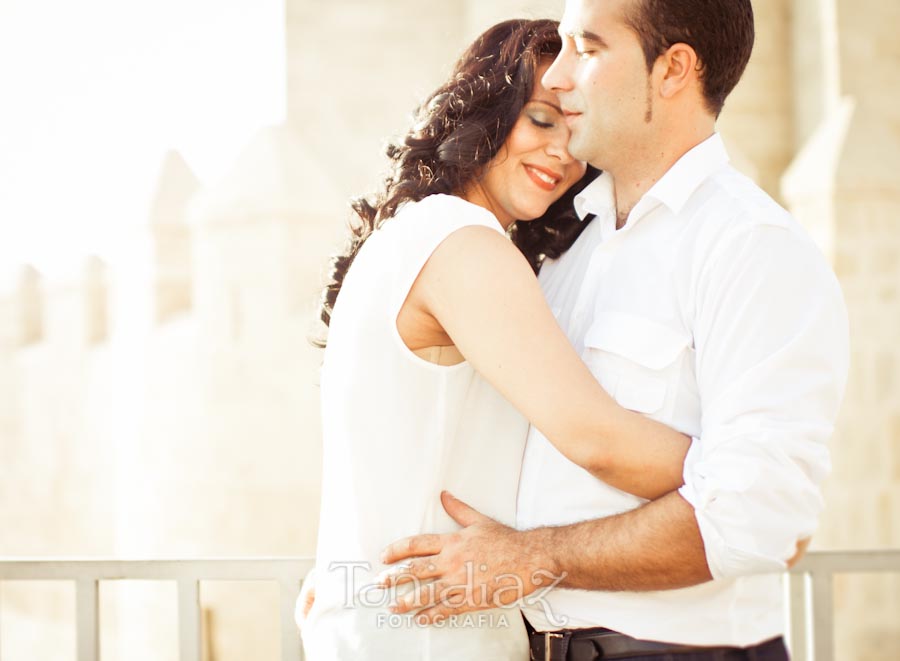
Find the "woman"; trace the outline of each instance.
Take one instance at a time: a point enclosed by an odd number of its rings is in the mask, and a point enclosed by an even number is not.
[[[573,220],[558,219],[562,209],[571,210],[573,186],[585,176],[585,166],[566,152],[569,133],[555,96],[538,83],[561,44],[553,21],[507,21],[488,30],[462,55],[451,78],[420,109],[416,123],[401,142],[388,148],[394,167],[379,198],[354,204],[361,220],[347,253],[337,258],[321,316],[329,326],[321,383],[324,448],[323,494],[317,555],[315,602],[303,630],[308,659],[528,659],[528,641],[518,611],[486,611],[459,626],[421,627],[387,613],[392,594],[366,587],[377,581],[380,549],[393,540],[423,532],[444,532],[458,528],[441,508],[438,494],[445,488],[483,512],[507,524],[514,524],[517,484],[528,421],[537,426],[568,458],[617,488],[650,498],[678,487],[687,438],[618,406],[602,389],[569,344],[544,301],[533,273],[543,254],[558,254],[579,230]],[[505,237],[507,231],[515,234],[522,252]]]

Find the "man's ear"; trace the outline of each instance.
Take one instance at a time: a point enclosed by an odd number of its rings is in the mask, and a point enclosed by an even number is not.
[[[656,66],[661,72],[660,93],[663,98],[672,98],[683,90],[699,82],[702,66],[696,53],[692,47],[683,43],[676,43],[668,48],[666,52],[661,55],[657,61]]]

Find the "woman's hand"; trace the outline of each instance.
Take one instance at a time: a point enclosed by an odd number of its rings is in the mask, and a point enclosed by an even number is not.
[[[315,569],[313,568],[307,575],[302,584],[301,590],[296,603],[294,617],[297,625],[301,632],[315,601]]]
[[[812,538],[805,538],[798,541],[795,554],[787,561],[787,566],[789,569],[793,567],[803,558]]]

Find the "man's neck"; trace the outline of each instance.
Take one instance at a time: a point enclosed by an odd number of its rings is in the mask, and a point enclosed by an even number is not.
[[[614,170],[608,169],[607,171],[613,179],[616,205],[617,229],[621,229],[625,224],[630,213],[640,200],[672,167],[686,153],[710,137],[715,129],[707,125],[683,134],[680,140],[670,140],[664,145],[655,145],[642,150],[652,157],[641,159],[632,159]]]

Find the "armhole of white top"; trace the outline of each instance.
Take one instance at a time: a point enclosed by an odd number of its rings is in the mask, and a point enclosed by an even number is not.
[[[390,334],[402,355],[414,363],[430,370],[446,373],[464,368],[468,363],[467,359],[452,365],[442,365],[430,362],[418,355],[406,345],[397,326],[397,321],[400,313],[408,298],[413,286],[432,255],[447,239],[459,230],[469,227],[484,227],[500,232],[500,227],[498,222],[495,228],[491,223],[474,221],[456,226],[449,232],[438,235],[438,240],[417,255],[417,262],[404,274],[403,279],[396,288],[392,295],[388,318],[390,329]]]

